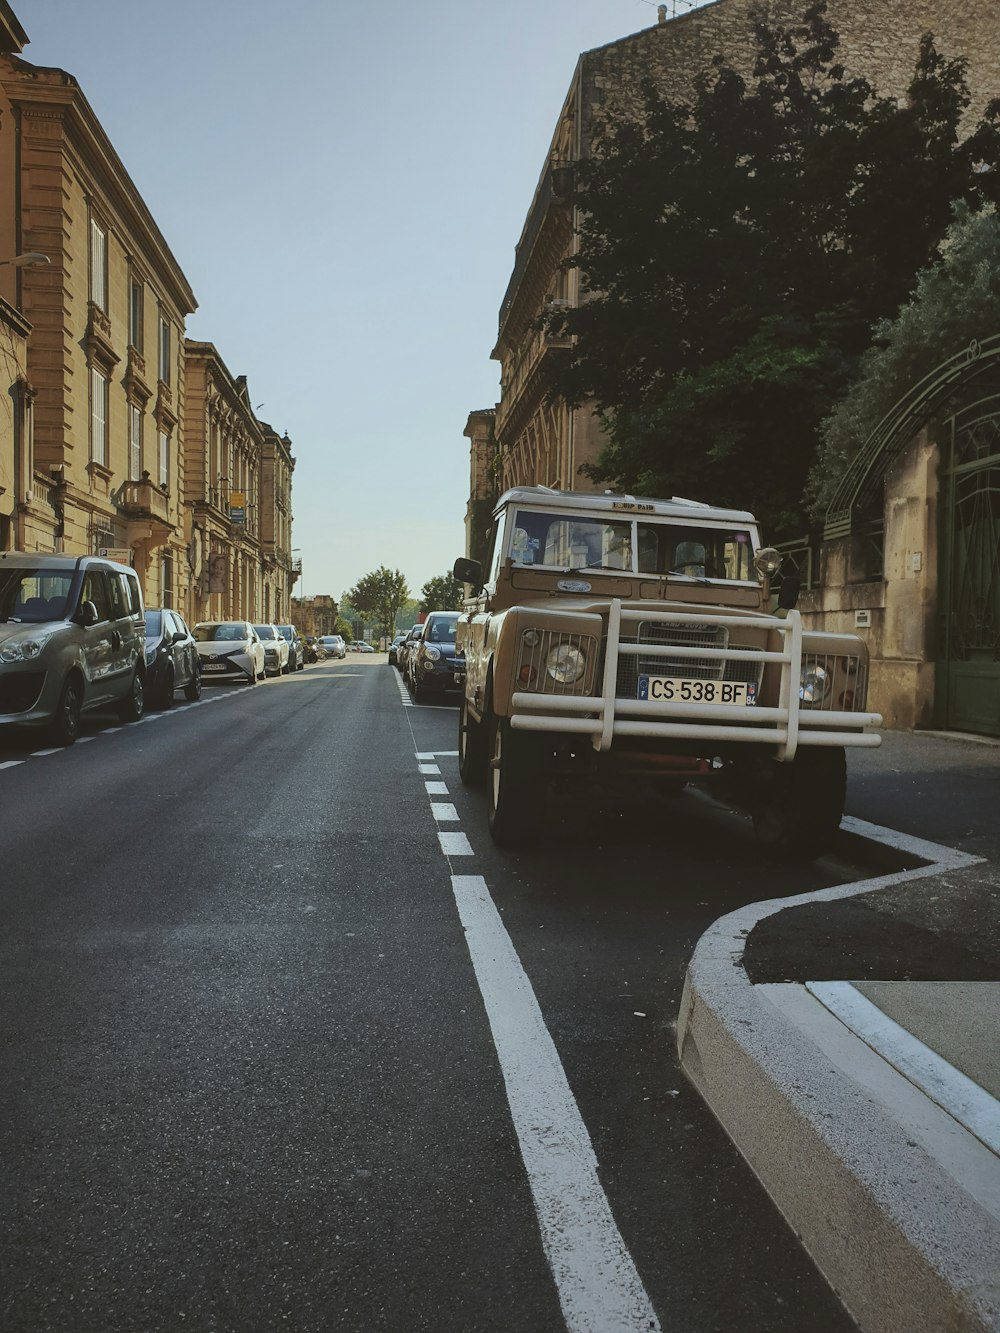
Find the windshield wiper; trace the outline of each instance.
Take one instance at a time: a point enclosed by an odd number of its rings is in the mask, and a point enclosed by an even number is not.
[[[595,563],[576,568],[568,568],[562,571],[564,574],[573,575],[582,574],[592,570],[601,570],[619,573],[623,575],[631,575],[631,571],[617,566],[611,566]]]
[[[673,576],[685,578],[704,586],[712,586],[712,580],[704,576],[692,575],[681,569],[673,569],[667,571],[667,576]]]

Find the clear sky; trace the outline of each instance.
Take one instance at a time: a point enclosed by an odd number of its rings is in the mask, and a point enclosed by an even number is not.
[[[302,592],[340,595],[382,563],[405,574],[412,594],[462,554],[469,473],[468,444],[462,433],[469,411],[496,404],[500,370],[490,357],[516,244],[579,53],[657,23],[653,0],[430,0],[395,4],[370,0],[12,0],[30,42],[23,57],[73,73],[156,220],[200,303],[188,336],[214,343],[233,376],[245,374],[258,416],[292,439],[295,459],[293,541],[303,560]]]

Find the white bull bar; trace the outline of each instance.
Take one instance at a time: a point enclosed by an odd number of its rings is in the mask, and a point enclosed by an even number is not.
[[[614,737],[636,737],[767,744],[775,747],[775,757],[784,763],[793,759],[798,746],[877,747],[882,742],[879,734],[862,729],[881,725],[881,714],[800,708],[799,691],[802,651],[801,613],[791,609],[784,620],[776,617],[750,621],[745,617],[724,614],[623,608],[620,598],[610,604],[602,694],[589,696],[559,695],[520,691],[513,693],[511,724],[514,729],[590,735],[595,751],[609,751]],[[732,650],[661,643],[621,643],[622,624],[654,623],[690,625],[694,621],[707,625],[772,630],[782,634],[782,651],[739,648],[739,662],[781,663],[778,707],[726,705],[642,700],[616,697],[619,658],[625,656],[734,660]],[[748,725],[736,719],[749,716],[754,720]]]

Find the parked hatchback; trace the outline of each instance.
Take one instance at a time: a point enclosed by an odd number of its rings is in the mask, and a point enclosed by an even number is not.
[[[459,694],[463,690],[465,675],[465,662],[463,654],[456,649],[456,629],[459,613],[444,611],[431,613],[423,625],[422,633],[412,646],[407,661],[407,682],[412,690],[415,701],[424,702],[433,697],[443,698],[447,694]]]
[[[166,708],[173,706],[175,690],[183,689],[187,700],[199,700],[202,692],[201,672],[202,668],[196,642],[187,625],[179,613],[167,608],[152,608],[145,611],[146,637],[145,641],[146,687],[147,699],[151,705]]]
[[[265,657],[265,673],[271,675],[288,674],[290,658],[289,644],[283,637],[276,626],[272,624],[255,624],[254,628],[263,646]]]
[[[135,569],[97,557],[0,552],[0,724],[31,724],[47,726],[50,741],[62,745],[71,744],[78,736],[82,711],[101,707],[115,707],[123,721],[136,721],[143,715],[145,691],[145,628],[141,591]]]
[[[222,680],[241,681],[254,684],[265,675],[264,649],[254,628],[248,621],[202,621],[193,628],[204,675]]]

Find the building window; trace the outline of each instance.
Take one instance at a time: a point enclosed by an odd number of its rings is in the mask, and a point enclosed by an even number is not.
[[[134,404],[130,404],[129,409],[129,476],[131,480],[139,480],[142,472],[142,413],[140,408]]]
[[[133,276],[130,280],[129,338],[129,342],[141,355],[143,347],[143,283]]]
[[[90,230],[90,300],[107,314],[107,231],[95,220],[91,219]]]
[[[102,466],[107,466],[107,434],[108,380],[98,368],[91,367],[91,460]]]
[[[169,479],[169,435],[161,429],[158,433],[158,479],[161,487],[167,488]]]
[[[171,554],[164,554],[161,563],[161,606],[168,608],[173,607],[174,603],[173,568],[173,558]]]
[[[171,333],[169,322],[161,316],[159,322],[159,363],[158,370],[159,380],[168,386],[170,382]]]

